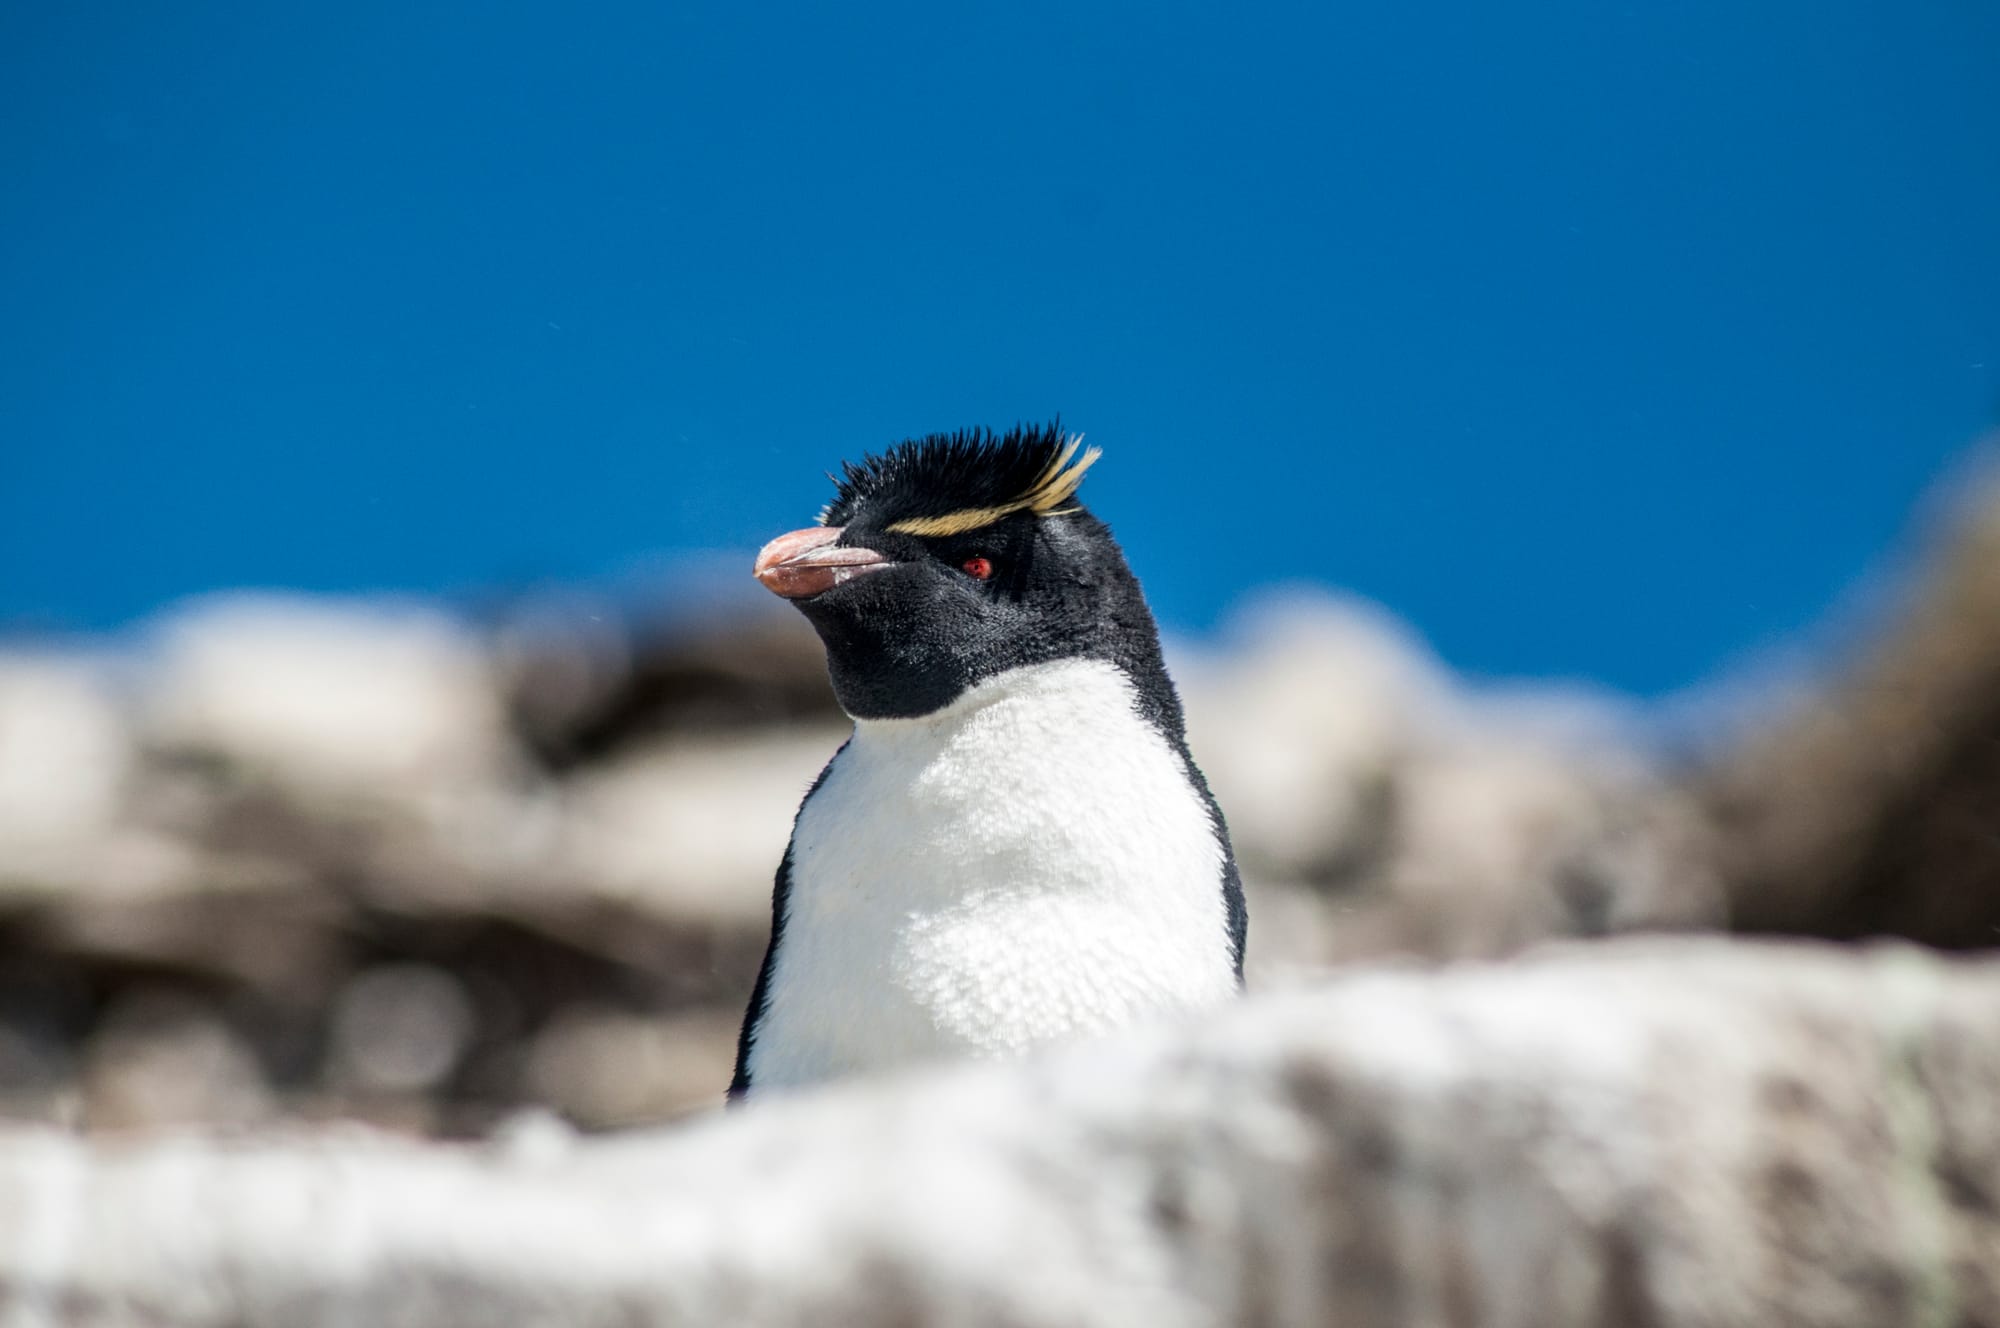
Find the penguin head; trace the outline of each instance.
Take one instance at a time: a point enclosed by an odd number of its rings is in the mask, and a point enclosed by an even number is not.
[[[838,701],[855,718],[914,717],[938,711],[978,682],[1015,668],[1067,658],[1103,658],[1140,677],[1160,668],[1157,634],[1135,579],[1108,528],[1085,509],[1074,495],[1099,454],[1053,425],[1017,428],[1001,437],[979,429],[913,439],[845,467],[819,525],[775,538],[759,553],[754,573],[767,588],[794,603],[822,637]]]

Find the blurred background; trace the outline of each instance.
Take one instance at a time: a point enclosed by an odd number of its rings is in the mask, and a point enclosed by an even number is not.
[[[805,13],[742,6],[163,8],[87,3],[0,11],[0,1055],[0,1114],[110,1128],[351,1116],[419,1132],[476,1133],[534,1107],[594,1129],[668,1118],[720,1100],[792,810],[843,732],[811,633],[747,577],[756,545],[812,519],[838,461],[918,432],[1055,417],[1106,450],[1084,497],[1117,529],[1157,611],[1251,890],[1253,984],[1287,983],[1347,963],[1501,955],[1550,937],[1683,928],[2000,946],[2000,486],[1982,447],[2000,397],[2000,11],[1972,1],[1916,6],[1699,1],[1666,9],[1127,5]]]

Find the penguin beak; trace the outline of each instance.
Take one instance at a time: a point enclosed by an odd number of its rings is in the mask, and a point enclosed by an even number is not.
[[[767,589],[786,599],[797,600],[817,595],[857,576],[895,566],[895,562],[875,550],[861,547],[835,547],[845,528],[816,527],[784,534],[764,545],[754,564],[754,575]]]

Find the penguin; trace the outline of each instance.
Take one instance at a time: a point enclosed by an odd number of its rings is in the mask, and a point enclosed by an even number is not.
[[[1109,528],[1076,499],[1084,474],[1101,456],[1056,424],[926,435],[847,464],[817,525],[772,539],[755,558],[754,577],[802,613],[823,642],[833,691],[854,727],[805,795],[775,878],[770,939],[741,1028],[730,1100],[931,1060],[1016,1057],[1034,1047],[1224,1000],[1241,990],[1247,916],[1225,819],[1186,743],[1183,714],[1144,596]]]

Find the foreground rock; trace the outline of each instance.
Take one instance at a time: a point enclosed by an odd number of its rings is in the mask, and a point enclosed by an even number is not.
[[[552,1125],[479,1150],[342,1134],[238,1145],[198,1140],[121,1144],[25,1130],[0,1142],[0,1315],[17,1324],[456,1324],[1559,1325],[2000,1325],[2000,963],[1953,964],[1905,947],[1856,951],[1707,942],[1610,942],[1495,966],[1358,974],[1321,990],[1256,999],[1197,1028],[1159,1029],[1022,1066],[975,1069],[777,1101],[664,1134],[582,1143]]]

